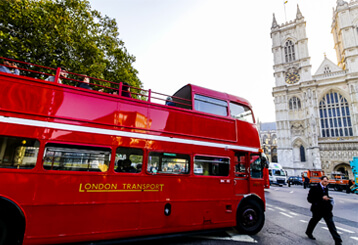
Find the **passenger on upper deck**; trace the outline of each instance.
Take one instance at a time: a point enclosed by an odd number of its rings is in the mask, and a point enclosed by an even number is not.
[[[3,64],[7,66],[4,66],[0,64],[0,72],[10,73],[11,74],[20,75],[20,73],[18,69],[17,70],[17,65],[13,62],[12,61],[5,60],[4,59]],[[5,67],[8,66],[10,67]]]
[[[60,79],[60,77],[67,78],[68,73],[67,72],[66,68],[62,67],[60,67],[61,71],[60,72],[60,76],[58,80],[58,83],[62,84],[62,82],[63,84],[62,79]],[[55,76],[50,76],[44,80],[47,81],[54,82],[55,80]]]
[[[80,82],[79,86],[78,84],[78,87],[92,90],[92,89],[89,85],[90,80],[89,77],[85,76],[84,77],[83,82]]]
[[[123,82],[121,95],[124,97],[126,97],[131,98],[131,94],[129,90],[129,84],[125,82]]]
[[[165,105],[171,106],[175,106],[175,102],[174,104],[172,97],[168,96],[166,99],[166,101]]]

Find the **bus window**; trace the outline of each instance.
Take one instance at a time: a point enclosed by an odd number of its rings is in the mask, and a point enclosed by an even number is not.
[[[140,173],[142,169],[143,159],[143,151],[142,149],[130,148],[119,147],[116,152],[115,163],[115,171],[117,172],[136,173]]]
[[[37,159],[40,144],[38,140],[18,137],[12,137],[0,136],[0,168],[8,168],[27,169],[31,169],[35,166]]]
[[[228,158],[213,157],[203,156],[195,156],[194,161],[194,173],[195,175],[214,176],[228,176],[229,174],[229,170],[230,162]]]
[[[85,171],[106,172],[110,163],[111,151],[109,148],[105,148],[73,145],[55,144],[51,143],[46,145],[45,150],[43,164],[44,169],[49,170],[81,171]]]
[[[226,101],[216,99],[209,97],[196,94],[195,93],[194,100],[195,106],[195,110],[199,111],[218,115],[223,116],[227,116],[227,108],[228,106]]]
[[[191,156],[182,154],[168,153],[150,152],[148,161],[147,172],[155,174],[157,173],[172,174],[188,174],[189,172],[190,161],[190,157]]]
[[[246,169],[245,165],[246,161],[246,156],[247,154],[243,152],[240,152],[235,154],[235,176],[240,177],[246,177]]]
[[[252,178],[263,178],[263,166],[260,155],[251,155],[250,166],[250,173]]]
[[[251,111],[249,107],[237,104],[230,102],[230,116],[236,119],[252,123],[254,123],[253,116]]]

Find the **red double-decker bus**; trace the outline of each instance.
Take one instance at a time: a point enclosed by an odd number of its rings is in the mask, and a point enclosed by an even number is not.
[[[74,86],[79,82],[74,77],[78,74],[70,73],[66,78],[61,76],[61,70],[48,68],[50,73],[38,72],[31,78],[35,65],[17,61],[21,65],[20,75],[0,72],[0,244],[48,244],[117,239],[132,237],[166,234],[231,227],[236,227],[241,233],[254,234],[260,231],[264,224],[265,201],[263,171],[265,159],[261,154],[259,136],[249,102],[241,98],[190,84],[184,86],[168,98],[163,94],[131,88],[131,96],[122,96],[123,85],[91,79],[92,90]],[[53,81],[44,81],[44,75],[53,75]],[[109,93],[110,88],[117,92]]]

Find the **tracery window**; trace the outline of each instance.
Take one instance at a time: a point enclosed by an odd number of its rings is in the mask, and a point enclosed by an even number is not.
[[[296,110],[301,109],[301,103],[299,98],[294,96],[295,97],[292,97],[289,101],[289,109],[292,110]]]
[[[353,132],[351,118],[350,114],[349,105],[346,99],[340,94],[336,92],[331,91],[325,95],[320,102],[319,108],[320,112],[320,117],[321,131],[322,137],[328,137],[349,136],[353,136]]]
[[[289,41],[286,41],[284,49],[285,55],[285,60],[286,62],[290,62],[295,60],[295,55],[294,44],[291,40],[287,40]]]

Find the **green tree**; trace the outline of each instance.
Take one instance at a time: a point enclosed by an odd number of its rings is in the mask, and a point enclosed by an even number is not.
[[[132,65],[135,61],[135,57],[129,54],[120,38],[116,21],[92,9],[88,0],[0,0],[0,56],[9,57],[28,62],[50,67],[65,66],[69,71],[115,82],[126,82],[135,87],[142,87],[141,82],[137,76],[138,72]]]

